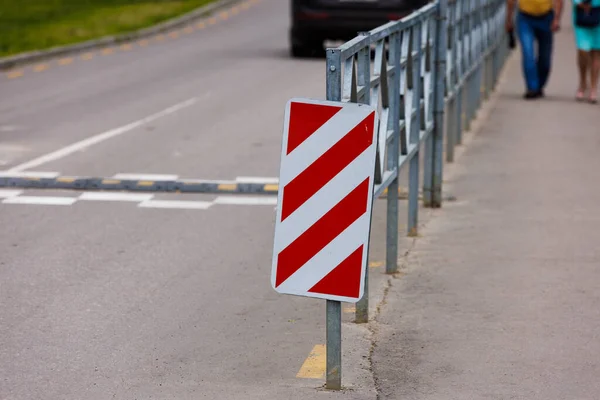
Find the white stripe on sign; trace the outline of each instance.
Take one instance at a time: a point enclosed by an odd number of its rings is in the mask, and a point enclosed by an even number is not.
[[[17,197],[10,197],[2,201],[2,203],[7,204],[24,204],[47,205],[70,205],[74,204],[77,200],[77,198],[71,197],[30,196],[19,196]]]
[[[282,186],[287,184],[311,165],[330,148],[341,140],[351,130],[364,120],[364,114],[355,112],[354,110],[342,108],[339,112],[326,122],[308,138],[296,149],[286,156],[286,168],[283,168],[280,173],[280,183]]]
[[[145,208],[175,209],[208,209],[212,204],[211,202],[203,201],[180,201],[158,200],[148,200],[139,204],[138,207]]]
[[[292,294],[304,294],[311,288],[320,281],[351,254],[363,244],[364,238],[364,232],[369,229],[370,215],[364,214],[325,247],[279,286],[279,290]],[[363,251],[367,251],[365,246]]]
[[[85,192],[79,196],[79,200],[92,201],[125,201],[138,202],[145,201],[149,200],[153,198],[154,194],[125,193],[113,192]]]
[[[269,197],[255,197],[237,196],[233,197],[225,196],[218,196],[213,202],[214,204],[231,205],[277,205],[277,198],[273,196]]]
[[[13,171],[9,170],[7,171],[0,171],[0,177],[8,177],[31,178],[45,178],[52,179],[57,177],[61,174],[58,172],[47,172],[25,171]]]
[[[277,177],[251,177],[243,176],[241,177],[236,177],[236,182],[240,183],[257,184],[278,184],[279,180]]]
[[[114,174],[113,179],[126,180],[133,180],[154,181],[172,181],[178,179],[178,175],[164,174],[146,174],[124,173],[119,173],[115,175]]]
[[[22,193],[23,193],[23,190],[2,189],[0,189],[0,190],[0,198],[8,198],[18,196]]]
[[[355,159],[343,170],[317,192],[284,221],[280,222],[280,231],[275,240],[275,251],[278,252],[282,250],[295,240],[299,236],[313,225],[319,220],[354,189],[365,179],[365,172],[371,168],[372,158],[371,150],[367,150]]]

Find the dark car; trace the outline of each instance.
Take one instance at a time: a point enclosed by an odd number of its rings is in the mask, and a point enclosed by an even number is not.
[[[303,57],[322,52],[324,40],[340,40],[347,41],[356,36],[358,32],[371,30],[392,20],[400,19],[428,3],[430,0],[291,0],[291,17],[290,40],[291,54],[296,57]]]

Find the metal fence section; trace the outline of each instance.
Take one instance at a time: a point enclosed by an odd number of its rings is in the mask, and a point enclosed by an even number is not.
[[[469,131],[471,123],[484,100],[488,97],[495,87],[501,70],[509,53],[507,40],[504,33],[505,9],[504,2],[497,0],[462,0],[450,3],[448,10],[448,41],[446,79],[446,161],[453,162],[455,146],[462,144],[463,131]]]
[[[326,54],[326,100],[368,104],[376,107],[380,117],[378,135],[374,199],[387,190],[386,273],[397,273],[398,247],[398,183],[400,171],[407,165],[409,169],[407,235],[417,236],[419,200],[420,157],[423,150],[423,200],[426,207],[440,207],[442,200],[442,182],[444,143],[446,138],[446,160],[453,161],[455,145],[461,143],[463,131],[467,130],[485,98],[494,87],[508,52],[504,30],[505,0],[436,0],[401,20],[388,23],[371,31],[359,33],[357,37],[336,48],[328,48]],[[326,387],[338,390],[341,386],[341,305],[334,301],[327,301],[327,366]],[[355,322],[360,323],[368,322],[368,271],[367,267],[364,296],[356,305]]]

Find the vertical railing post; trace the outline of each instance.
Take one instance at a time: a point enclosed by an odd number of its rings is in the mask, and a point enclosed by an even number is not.
[[[436,48],[435,65],[435,80],[434,109],[434,129],[433,133],[434,141],[434,175],[433,198],[432,207],[441,207],[442,203],[443,156],[444,117],[445,89],[445,79],[447,52],[445,46],[439,45]],[[447,16],[448,0],[439,0],[438,9],[436,19],[436,43],[443,44],[447,43]]]
[[[400,136],[400,97],[401,33],[397,32],[391,35],[389,42],[389,64],[394,67],[394,74],[390,82],[391,87],[388,91],[390,97],[389,102],[390,117],[392,121],[391,126],[393,133],[389,146],[387,162],[387,169],[396,173],[396,177],[388,187],[387,202],[386,241],[386,273],[391,274],[397,272],[398,266],[398,260],[399,212],[398,208],[399,172]],[[385,64],[385,56],[383,61]]]
[[[446,161],[450,163],[454,161],[455,148],[456,144],[457,127],[456,108],[458,92],[458,84],[456,64],[456,57],[457,39],[456,12],[457,6],[456,1],[449,5],[447,14],[448,18],[447,24],[448,28],[447,52],[446,83],[445,93],[449,95],[447,101],[445,138],[446,136]],[[434,77],[437,76],[434,72]]]
[[[418,218],[419,196],[419,179],[420,153],[419,148],[420,128],[421,116],[420,118],[421,100],[421,58],[422,54],[421,43],[421,34],[422,22],[418,21],[411,29],[411,43],[410,50],[412,54],[411,76],[412,80],[413,100],[410,113],[407,117],[411,119],[411,129],[409,135],[409,143],[411,147],[417,146],[409,163],[408,215],[408,223],[407,230],[408,236],[414,237],[418,235]]]
[[[433,123],[432,119],[433,95],[433,91],[435,79],[432,66],[436,47],[439,45],[445,46],[447,44],[442,44],[436,43],[432,36],[432,28],[435,33],[435,19],[431,16],[427,22],[427,29],[425,35],[425,74],[426,84],[424,90],[424,97],[426,100],[426,108],[423,113],[422,123],[423,123],[422,129],[428,130],[432,128]],[[434,155],[433,142],[433,135],[428,133],[425,143],[424,159],[423,182],[423,203],[424,207],[431,207],[432,201],[433,171],[433,159]]]
[[[326,388],[333,390],[340,390],[342,373],[341,362],[341,316],[342,314],[340,301],[326,300]],[[326,99],[332,101],[341,101],[341,55],[339,50],[335,49],[328,49],[327,53],[326,68]]]
[[[369,41],[358,53],[357,68],[357,80],[358,86],[364,88],[363,94],[358,99],[358,103],[366,104],[370,104],[370,90],[371,92],[370,75],[371,51]],[[367,266],[364,281],[364,292],[362,298],[356,303],[355,312],[355,323],[367,323],[369,315],[369,279],[368,256],[367,258]],[[370,32],[361,32],[358,36],[368,36]]]

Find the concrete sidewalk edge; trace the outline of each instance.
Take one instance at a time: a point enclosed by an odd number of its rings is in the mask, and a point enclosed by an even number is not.
[[[45,50],[40,50],[23,53],[8,57],[0,58],[0,70],[7,70],[17,66],[59,56],[73,54],[88,50],[148,37],[160,33],[184,26],[195,20],[205,17],[221,9],[234,4],[242,0],[218,0],[183,15],[152,26],[135,31],[119,35],[111,36],[107,36],[75,44],[56,47]]]

